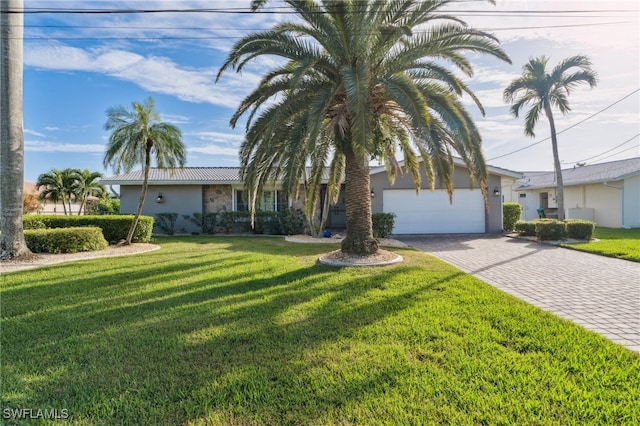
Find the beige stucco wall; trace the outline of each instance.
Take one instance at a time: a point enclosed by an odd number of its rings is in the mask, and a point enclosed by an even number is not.
[[[623,193],[624,201],[623,225],[627,227],[640,227],[640,175],[633,177],[625,180]]]
[[[621,190],[605,186],[604,184],[599,184],[595,185],[586,185],[586,206],[594,209],[594,220],[597,227],[604,227],[618,228],[622,226],[621,218]],[[615,184],[621,187],[621,181]]]
[[[569,209],[579,208],[580,209],[593,209],[593,219],[597,227],[605,227],[618,228],[622,226],[622,204],[621,195],[622,189],[618,189],[606,186],[602,183],[588,185],[570,186],[564,188],[565,217],[569,217]],[[526,194],[527,205],[524,214],[524,220],[533,220],[538,217],[536,210],[540,205],[540,193],[548,192],[549,196],[549,207],[557,207],[555,188],[544,188],[534,190],[521,192]],[[612,185],[622,188],[624,183],[615,181]]]

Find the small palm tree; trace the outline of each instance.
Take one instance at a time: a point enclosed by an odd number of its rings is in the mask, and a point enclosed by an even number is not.
[[[160,115],[155,110],[155,101],[150,97],[142,103],[133,102],[131,111],[121,106],[107,109],[107,120],[104,126],[105,130],[112,131],[107,145],[103,163],[105,168],[111,165],[116,173],[129,172],[138,164],[142,164],[143,172],[143,184],[135,216],[127,236],[126,243],[130,244],[143,207],[148,187],[148,181],[152,160],[155,160],[156,166],[161,169],[171,169],[184,166],[186,162],[186,150],[181,138],[181,132],[176,126],[160,121]]]
[[[534,128],[542,113],[546,116],[550,126],[552,147],[557,188],[558,219],[563,221],[565,216],[564,207],[563,181],[559,156],[557,136],[553,114],[553,107],[557,108],[563,115],[570,111],[568,96],[574,88],[581,84],[587,83],[592,89],[597,83],[597,74],[591,67],[591,62],[587,56],[577,55],[562,60],[551,72],[547,72],[548,58],[544,56],[530,59],[528,63],[523,66],[523,72],[522,76],[512,81],[504,91],[504,101],[511,103],[511,112],[517,118],[524,105],[533,104],[526,115],[524,132],[527,136],[535,137]]]
[[[451,0],[400,0],[387,2],[375,0],[308,1],[286,0],[286,4],[300,19],[294,22],[282,23],[267,31],[248,35],[235,44],[217,78],[229,67],[239,72],[250,61],[261,55],[272,55],[284,59],[283,64],[265,75],[256,90],[245,98],[232,118],[231,125],[235,126],[243,114],[248,116],[246,138],[240,152],[242,176],[254,199],[264,184],[280,177],[287,191],[296,193],[310,162],[311,171],[307,188],[307,203],[315,203],[323,170],[330,168],[330,192],[333,199],[344,175],[347,237],[342,242],[342,252],[366,256],[379,250],[372,233],[369,164],[372,157],[385,157],[391,179],[401,171],[394,156],[398,149],[404,153],[406,170],[412,174],[416,188],[420,187],[419,156],[423,159],[432,189],[436,178],[440,179],[452,196],[453,151],[464,159],[472,175],[486,194],[485,182],[487,174],[478,131],[460,99],[464,93],[469,95],[483,112],[479,101],[459,77],[444,66],[449,64],[469,77],[474,71],[464,54],[470,52],[487,54],[509,62],[508,57],[493,36],[469,27],[460,19],[441,11]],[[268,0],[256,0],[251,3],[254,9],[262,8]]]
[[[63,202],[66,201],[68,209],[67,211],[69,215],[72,215],[72,209],[71,204],[72,200],[77,201],[76,191],[77,181],[77,170],[69,168],[66,168],[60,172],[60,177],[62,182]]]
[[[95,196],[99,197],[107,191],[104,186],[97,181],[104,176],[99,172],[92,172],[87,169],[84,170],[75,170],[75,175],[76,181],[75,188],[75,194],[76,198],[80,203],[78,214],[79,215],[84,211],[88,197],[91,196]]]
[[[47,172],[39,175],[36,182],[36,189],[44,188],[40,193],[39,197],[43,200],[49,199],[55,204],[60,201],[62,202],[64,214],[67,214],[66,196],[68,189],[65,182],[63,171],[54,168]]]

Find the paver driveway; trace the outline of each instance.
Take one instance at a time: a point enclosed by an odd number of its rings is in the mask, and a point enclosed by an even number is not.
[[[399,240],[439,258],[520,299],[579,324],[635,351],[640,352],[640,263],[610,258],[520,239],[502,236],[470,235],[405,235],[393,237]]]

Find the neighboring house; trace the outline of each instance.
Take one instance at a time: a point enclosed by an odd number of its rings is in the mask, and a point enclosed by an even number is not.
[[[640,157],[630,159],[576,167],[562,171],[564,192],[565,217],[592,220],[597,226],[615,228],[640,227]],[[532,220],[538,217],[537,209],[541,208],[552,218],[557,212],[557,203],[556,199],[557,189],[554,172],[525,174],[515,189],[518,194],[518,202],[523,206],[523,220]]]
[[[422,233],[496,233],[502,231],[502,179],[513,180],[523,177],[520,173],[488,166],[489,174],[487,188],[489,201],[486,205],[478,185],[471,187],[468,171],[461,160],[456,159],[455,164],[453,204],[450,204],[446,190],[437,187],[434,191],[427,189],[428,182],[423,170],[422,190],[417,196],[410,174],[399,175],[394,186],[388,183],[385,167],[371,167],[371,182],[372,212],[396,213],[394,234]],[[153,216],[159,213],[178,213],[177,230],[196,231],[190,223],[183,219],[183,215],[190,216],[194,213],[203,213],[227,211],[243,211],[249,209],[243,193],[245,189],[239,175],[240,168],[230,167],[189,167],[171,172],[153,168],[150,173],[148,193],[143,208],[143,214]],[[142,171],[136,171],[100,180],[103,185],[120,185],[121,213],[134,213],[141,193]],[[289,207],[304,209],[304,199],[291,200],[276,186],[265,188],[257,205],[260,210],[280,211]],[[327,227],[333,229],[344,228],[346,220],[345,200],[343,191],[337,203],[329,208]]]

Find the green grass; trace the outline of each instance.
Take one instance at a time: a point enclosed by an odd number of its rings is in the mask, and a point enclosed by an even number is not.
[[[561,244],[564,247],[586,252],[638,262],[640,262],[640,228],[624,229],[602,228],[596,228],[593,237],[600,241],[584,243]]]
[[[335,247],[324,245],[290,244],[278,238],[220,237],[158,238],[161,250],[138,256],[76,262],[2,276],[2,293],[1,416],[7,408],[67,409],[69,417],[58,424],[96,425],[129,424],[251,425],[370,424],[546,424],[638,424],[640,420],[640,356],[578,326],[519,301],[428,255],[410,250],[401,250],[405,263],[385,268],[334,268],[315,263],[319,255]]]

